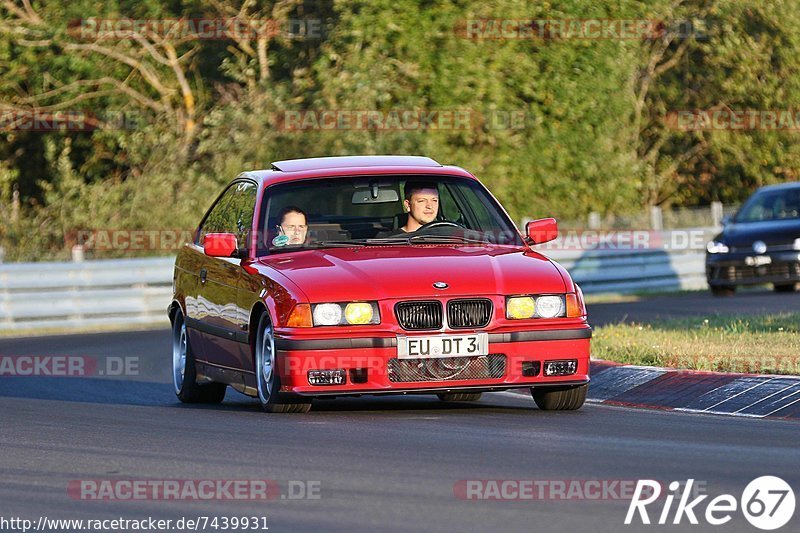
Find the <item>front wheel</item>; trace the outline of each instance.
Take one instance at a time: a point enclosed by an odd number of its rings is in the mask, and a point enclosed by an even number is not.
[[[260,320],[255,349],[255,362],[258,396],[263,409],[268,412],[279,413],[307,413],[311,407],[311,402],[301,397],[293,396],[280,392],[281,385],[279,373],[276,362],[276,354],[273,327],[266,313]]]
[[[173,341],[172,345],[173,353],[172,361],[173,365],[173,383],[175,392],[180,401],[184,403],[221,403],[225,396],[227,385],[219,383],[198,384],[194,357],[189,340],[182,311],[177,310],[173,323]]]
[[[715,286],[711,285],[710,289],[713,295],[719,297],[729,297],[735,295],[735,286]]]
[[[789,284],[775,284],[774,287],[775,292],[782,293],[790,293],[795,292],[796,288],[796,283],[791,283]]]
[[[588,384],[573,386],[551,386],[538,388],[534,387],[531,391],[534,400],[538,407],[543,410],[577,410],[584,404],[588,389]]]

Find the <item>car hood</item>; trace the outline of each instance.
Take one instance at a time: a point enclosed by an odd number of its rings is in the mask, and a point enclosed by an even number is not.
[[[795,238],[800,238],[800,220],[784,220],[782,221],[773,221],[742,223],[732,223],[725,227],[721,235],[723,242],[729,246],[742,247],[751,246],[756,240],[760,240],[769,245],[792,244]]]
[[[565,284],[557,268],[547,258],[533,251],[503,247],[453,246],[415,245],[407,247],[378,247],[318,249],[277,255],[261,259],[261,264],[279,271],[297,285],[312,302],[463,296],[497,294],[560,293],[565,291]],[[434,282],[446,282],[449,287],[443,290],[434,289]]]

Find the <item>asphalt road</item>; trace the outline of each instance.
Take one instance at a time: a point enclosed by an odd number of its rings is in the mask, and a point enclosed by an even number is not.
[[[99,359],[136,357],[138,375],[119,377],[0,377],[0,517],[93,519],[264,516],[271,531],[449,531],[654,531],[654,527],[623,525],[630,498],[598,500],[580,498],[509,501],[463,499],[458,496],[464,480],[536,480],[551,488],[581,480],[602,480],[611,485],[647,478],[666,482],[694,478],[711,497],[727,493],[739,498],[748,482],[761,475],[779,475],[800,492],[800,454],[796,453],[800,427],[796,422],[639,410],[588,404],[581,411],[558,413],[538,411],[530,397],[510,393],[488,394],[477,404],[444,405],[433,397],[374,397],[320,401],[308,415],[268,415],[252,400],[230,390],[223,405],[211,407],[186,406],[177,402],[169,383],[169,331],[154,331],[0,340],[0,355],[80,355]],[[187,501],[85,501],[66,491],[71,481],[84,480],[254,480],[274,480],[287,497],[291,486],[319,490],[317,499],[299,499]],[[685,517],[681,526],[657,526],[658,531],[756,531],[738,510],[724,527],[689,526]],[[651,518],[657,521],[664,499],[651,506]],[[798,512],[791,523],[779,531],[798,531]]]
[[[783,312],[800,312],[800,292],[792,293],[775,293],[769,290],[742,291],[731,297],[714,297],[708,292],[686,293],[682,294],[641,297],[638,301],[614,303],[596,303],[587,305],[590,324],[598,326],[621,321],[648,322],[663,318],[701,317],[716,313],[752,315]]]

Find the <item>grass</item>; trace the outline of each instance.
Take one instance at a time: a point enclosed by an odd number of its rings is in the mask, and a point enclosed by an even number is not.
[[[800,375],[800,313],[778,313],[762,315],[713,315],[706,318],[667,319],[646,324],[632,323],[619,323],[596,328],[592,345],[592,357],[623,363],[683,369],[751,373]]]

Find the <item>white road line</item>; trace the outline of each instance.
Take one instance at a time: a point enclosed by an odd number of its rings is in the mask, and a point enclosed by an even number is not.
[[[792,384],[788,386],[767,396],[762,398],[755,402],[734,412],[734,413],[738,413],[766,400],[780,393],[797,386],[799,384]]]
[[[767,380],[759,382],[755,385],[737,393],[717,403],[706,408],[705,410],[709,411],[715,407],[722,404],[727,402],[732,399],[738,396],[756,388],[770,382],[776,378],[771,378]],[[737,379],[731,383],[736,383]]]
[[[800,402],[800,396],[799,398],[779,408],[774,410],[766,415],[764,416],[768,416],[771,415],[792,405],[798,402]],[[790,397],[796,394],[800,393],[800,391],[795,392],[795,393],[788,395],[780,399],[782,400],[786,398]]]
[[[709,411],[704,409],[682,408],[675,408],[674,411],[678,411],[683,412],[697,414],[711,414],[721,416],[731,416],[753,418],[762,418],[767,415],[750,414],[742,413],[736,413],[721,411]]]

